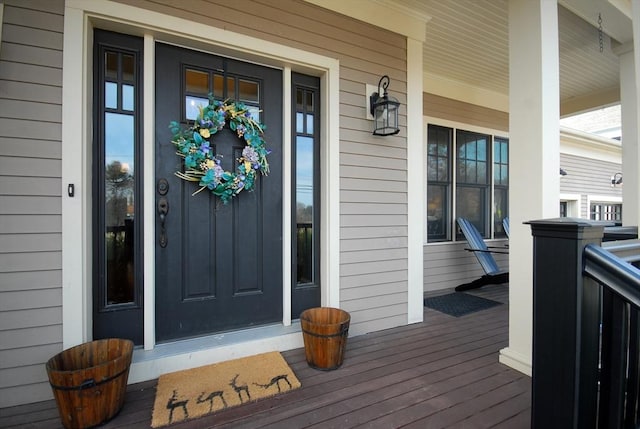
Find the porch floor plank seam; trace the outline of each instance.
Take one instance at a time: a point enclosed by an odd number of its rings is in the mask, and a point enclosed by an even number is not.
[[[531,386],[530,378],[498,362],[498,351],[508,345],[508,285],[490,285],[472,292],[479,296],[507,304],[457,318],[424,308],[424,322],[385,330],[348,339],[343,367],[334,371],[316,371],[306,364],[304,349],[286,350],[283,354],[303,386],[295,391],[170,426],[171,429],[232,428],[376,428],[481,428],[522,429],[530,426]],[[105,428],[150,428],[157,379],[128,386],[125,404],[116,417],[101,427]],[[62,427],[53,400],[0,410],[0,427],[12,428],[57,429]]]

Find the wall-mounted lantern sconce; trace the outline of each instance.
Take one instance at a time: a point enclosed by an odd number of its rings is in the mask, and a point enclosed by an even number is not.
[[[617,185],[622,185],[623,183],[622,173],[618,173],[620,172],[616,173],[611,177],[611,187],[615,187]]]
[[[562,168],[559,169],[559,174],[560,178],[561,178],[567,175],[568,173]]]
[[[378,86],[378,91],[373,93],[370,97],[370,111],[374,119],[374,127],[373,134],[380,136],[394,135],[400,132],[398,124],[398,109],[400,105],[399,101],[393,97],[388,96],[387,89],[391,80],[385,74],[380,80]],[[383,91],[382,96],[380,90],[382,86]]]

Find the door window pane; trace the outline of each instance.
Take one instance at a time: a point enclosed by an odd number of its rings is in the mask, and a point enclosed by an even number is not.
[[[302,134],[300,133],[304,133],[304,113],[300,112],[296,112],[296,132]]]
[[[250,117],[254,120],[258,122],[262,122],[261,120],[261,116],[259,107],[253,106],[247,106],[248,112],[250,113]]]
[[[313,114],[306,114],[306,133],[311,134],[313,134],[314,130],[313,131],[314,118]]]
[[[118,54],[114,52],[105,52],[105,64],[104,68],[105,72],[105,77],[112,79],[118,79]]]
[[[235,98],[236,89],[236,85],[235,78],[229,76],[226,80],[227,84],[226,93],[226,98]]]
[[[105,82],[105,107],[109,109],[117,109],[118,105],[118,84],[113,82]]]
[[[314,130],[313,119],[315,114],[313,101],[314,92],[305,88],[296,88],[295,93],[296,106],[295,117],[296,122],[295,153],[295,192],[296,210],[295,215],[297,236],[296,240],[296,265],[297,271],[296,284],[317,284],[317,278],[316,274],[319,246],[317,234],[318,227],[316,216],[318,212],[316,206],[318,194],[315,184],[318,160],[317,156],[317,136],[313,135]]]
[[[113,113],[105,113],[105,139],[104,143],[105,163],[105,176],[104,190],[105,200],[104,211],[105,226],[106,290],[106,305],[129,303],[134,301],[134,242],[133,235],[135,199],[134,188],[134,119],[132,115],[128,115]]]
[[[313,261],[314,241],[313,230],[314,218],[313,214],[314,202],[314,142],[312,138],[308,137],[298,136],[296,140],[296,205],[297,243],[297,283],[311,283],[313,280]]]
[[[320,164],[320,139],[317,121],[320,113],[319,102],[320,81],[315,77],[292,73],[292,98],[293,106],[292,119],[295,123],[293,137],[293,177],[294,189],[293,214],[295,233],[292,245],[293,254],[292,263],[294,271],[292,277],[292,317],[297,318],[303,310],[321,305],[320,286],[321,282],[320,265],[320,182],[319,178]]]
[[[123,110],[132,111],[134,110],[134,87],[131,85],[122,85],[122,104],[123,102],[122,108]]]
[[[200,108],[208,105],[209,101],[207,98],[196,97],[192,96],[185,96],[185,115],[187,120],[195,120],[199,113]]]
[[[208,94],[209,90],[209,74],[205,72],[189,69],[187,69],[185,73],[185,86],[186,92],[200,94]]]
[[[223,99],[224,97],[224,79],[222,75],[214,74],[213,81],[213,92],[214,98],[219,99]]]
[[[134,81],[135,73],[135,66],[134,59],[133,55],[122,54],[122,80],[131,82]]]
[[[240,101],[254,103],[259,103],[259,86],[257,82],[253,82],[240,79],[238,83],[239,87],[239,97]]]

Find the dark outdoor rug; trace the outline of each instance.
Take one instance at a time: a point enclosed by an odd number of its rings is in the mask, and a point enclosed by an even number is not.
[[[455,317],[459,317],[482,310],[487,309],[502,304],[496,301],[460,292],[455,292],[449,294],[431,297],[424,299],[424,306]]]

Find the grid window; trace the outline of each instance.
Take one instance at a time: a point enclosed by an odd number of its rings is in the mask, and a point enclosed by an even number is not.
[[[568,202],[566,201],[561,201],[560,204],[560,217],[568,217]]]
[[[428,130],[427,159],[427,173],[428,177],[427,196],[427,228],[429,241],[441,241],[450,239],[450,228],[449,215],[450,211],[451,165],[452,129],[433,125],[429,125]]]
[[[427,131],[427,241],[432,242],[452,240],[455,226],[455,218],[463,217],[472,222],[484,237],[506,237],[503,226],[503,219],[508,216],[509,157],[508,138],[429,124]],[[461,235],[456,234],[456,239],[462,239]]]
[[[468,219],[485,238],[488,234],[487,222],[488,216],[487,212],[489,193],[489,169],[488,162],[491,137],[487,135],[460,130],[456,131],[456,150],[457,170],[456,193],[456,216]]]
[[[591,203],[590,212],[590,218],[593,220],[620,221],[622,221],[622,204],[616,203]]]
[[[494,223],[494,235],[497,237],[507,237],[503,225],[503,219],[507,217],[508,209],[508,193],[509,175],[508,152],[508,140],[504,138],[495,137],[493,145],[493,155],[494,163],[493,167],[494,185],[494,211],[493,215]]]

